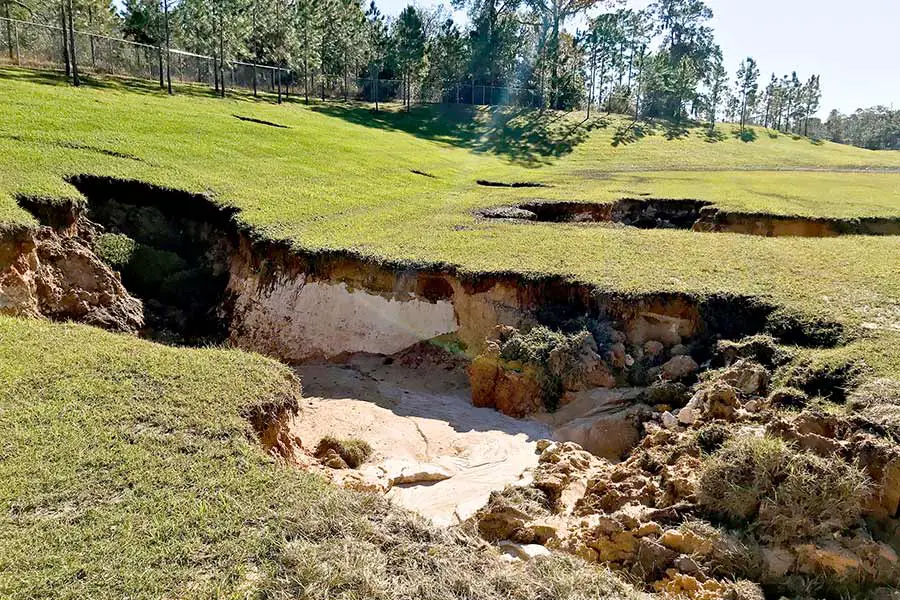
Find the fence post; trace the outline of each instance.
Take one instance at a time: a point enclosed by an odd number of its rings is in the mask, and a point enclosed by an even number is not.
[[[20,48],[18,27],[18,23],[13,23],[14,30],[15,52],[15,64],[19,65],[21,60],[20,55]]]
[[[157,46],[158,61],[159,83],[160,89],[165,89],[165,85],[163,69],[163,63],[162,46]]]

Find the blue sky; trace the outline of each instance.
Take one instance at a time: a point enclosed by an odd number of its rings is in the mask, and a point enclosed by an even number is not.
[[[739,62],[747,56],[752,56],[759,62],[762,81],[767,82],[773,71],[779,76],[797,70],[801,79],[813,74],[821,74],[823,115],[833,108],[846,112],[879,104],[900,106],[900,0],[856,0],[852,3],[833,0],[705,0],[715,13],[713,24],[733,76]],[[375,0],[385,14],[396,15],[410,0]],[[449,7],[449,0],[415,0],[418,4],[428,6],[443,4]],[[648,0],[630,0],[628,5],[636,7],[648,4]]]

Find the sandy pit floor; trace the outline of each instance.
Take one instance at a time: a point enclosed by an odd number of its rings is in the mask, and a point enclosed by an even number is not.
[[[304,398],[301,412],[292,429],[306,448],[312,448],[326,435],[361,438],[372,445],[375,453],[365,467],[386,472],[408,465],[440,471],[450,478],[436,482],[394,485],[387,494],[390,498],[441,525],[450,525],[464,520],[485,504],[491,491],[501,489],[507,485],[527,482],[530,470],[537,465],[536,441],[550,437],[550,427],[535,420],[517,420],[492,410],[472,406],[468,380],[462,364],[441,362],[426,355],[415,353],[387,359],[380,356],[356,355],[343,364],[311,364],[296,368],[303,385]]]

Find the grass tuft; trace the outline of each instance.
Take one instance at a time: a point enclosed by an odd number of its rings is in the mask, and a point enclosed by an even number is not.
[[[357,468],[363,464],[373,453],[373,449],[369,443],[364,440],[354,438],[340,439],[329,435],[321,439],[317,445],[314,453],[316,457],[321,457],[330,451],[334,452],[351,468]]]

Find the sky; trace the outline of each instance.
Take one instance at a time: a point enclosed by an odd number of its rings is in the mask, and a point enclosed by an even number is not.
[[[796,70],[803,81],[813,74],[821,75],[822,99],[822,116],[835,108],[845,113],[880,104],[900,109],[900,0],[856,0],[852,2],[833,0],[705,0],[715,14],[712,24],[733,78],[739,64],[747,55],[757,59],[761,73],[761,85],[766,85],[773,72],[780,76]],[[411,0],[375,0],[385,14],[397,15]],[[443,4],[449,8],[449,0],[414,0],[418,5],[429,6]],[[629,7],[640,8],[650,0],[628,0]]]

